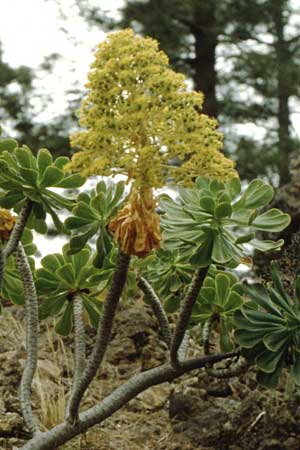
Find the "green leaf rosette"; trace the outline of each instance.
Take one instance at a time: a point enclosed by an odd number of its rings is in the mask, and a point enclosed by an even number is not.
[[[89,196],[86,192],[79,194],[76,204],[72,211],[73,215],[67,218],[65,222],[65,227],[74,233],[70,241],[70,245],[69,254],[71,255],[76,253],[84,247],[88,240],[97,235],[96,244],[96,256],[93,263],[97,267],[102,267],[105,258],[110,252],[113,246],[112,236],[108,230],[108,225],[125,199],[125,183],[122,181],[114,183],[110,180],[99,182]]]
[[[170,313],[174,312],[179,308],[184,292],[191,281],[192,277],[194,271],[190,264],[188,264],[183,260],[178,251],[174,250],[173,252],[162,248],[161,249],[150,255],[139,263],[141,273],[142,273],[151,284],[161,300],[166,311]]]
[[[69,162],[69,158],[62,156],[53,160],[51,153],[46,149],[40,149],[35,157],[31,150],[25,146],[18,148],[15,142],[13,146],[11,141],[4,140],[0,146],[0,187],[3,191],[0,197],[0,206],[9,209],[14,209],[17,213],[28,198],[33,204],[27,226],[34,229],[38,232],[43,234],[47,232],[46,218],[46,214],[49,213],[55,226],[59,232],[63,231],[63,225],[58,216],[56,210],[64,208],[71,210],[75,202],[55,192],[51,188],[74,189],[83,185],[85,179],[77,174],[66,174],[63,167]]]
[[[173,199],[165,194],[160,197],[160,205],[165,213],[161,219],[165,246],[170,250],[179,249],[182,256],[186,257],[194,266],[204,267],[212,263],[234,267],[245,261],[245,257],[249,252],[249,248],[254,248],[264,252],[280,249],[285,242],[281,239],[277,241],[269,240],[261,240],[256,237],[257,231],[279,232],[286,228],[290,222],[290,216],[277,209],[271,209],[260,214],[259,210],[267,205],[273,197],[273,189],[261,180],[253,180],[242,194],[240,180],[235,178],[225,184],[215,181],[210,182],[204,178],[198,177],[192,189],[179,188],[177,198]]]
[[[295,290],[295,298],[293,299],[287,294],[275,265],[272,265],[271,276],[274,284],[266,287],[259,285],[247,286],[247,293],[250,299],[235,315],[235,339],[242,348],[242,353],[246,359],[255,364],[259,370],[257,377],[259,383],[272,389],[277,386],[283,367],[289,367],[293,379],[296,385],[300,387],[300,315],[299,311],[300,299],[300,278],[296,277]]]
[[[243,293],[243,287],[238,281],[237,277],[231,273],[222,271],[218,271],[211,267],[209,274],[206,278],[202,287],[196,303],[193,309],[192,319],[193,323],[199,323],[203,324],[209,319],[213,328],[218,330],[220,337],[220,349],[224,352],[231,351],[234,347],[234,341],[231,332],[233,328],[233,317],[235,312],[240,309],[244,302],[242,297]]]
[[[98,296],[105,287],[108,281],[108,276],[107,272],[96,269],[92,263],[91,249],[86,246],[79,252],[74,255],[68,255],[69,243],[63,247],[63,254],[56,253],[45,256],[41,261],[42,268],[38,269],[36,273],[36,286],[38,294],[41,299],[40,318],[44,319],[50,316],[60,316],[56,325],[56,330],[59,334],[68,335],[72,329],[73,319],[73,299],[76,294],[80,295],[83,301],[83,305],[91,323],[95,327],[97,326],[102,303]]]

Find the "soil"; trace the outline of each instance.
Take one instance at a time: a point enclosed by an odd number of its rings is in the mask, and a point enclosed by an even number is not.
[[[254,371],[226,381],[212,379],[203,371],[195,371],[176,381],[151,388],[140,395],[102,424],[95,427],[86,434],[61,447],[62,450],[187,450],[300,450],[300,397],[294,390],[289,378],[285,376],[277,390],[268,391],[256,385]],[[105,364],[83,402],[83,409],[99,401],[115,387],[135,373],[162,364],[167,356],[166,346],[159,335],[156,321],[151,312],[140,300],[119,310]],[[19,411],[18,388],[25,360],[25,336],[23,319],[19,310],[12,307],[6,309],[0,321],[0,450],[12,450],[21,446],[29,437]],[[72,372],[72,338],[60,338],[53,331],[53,325],[42,325],[40,342],[39,369],[33,385],[33,402],[34,408],[45,428],[52,426],[63,418]],[[201,348],[190,339],[190,355],[200,354]],[[95,333],[87,327],[89,348],[91,348]]]

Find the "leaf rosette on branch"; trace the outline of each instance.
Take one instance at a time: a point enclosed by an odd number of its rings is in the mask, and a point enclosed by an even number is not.
[[[110,180],[102,181],[98,182],[95,188],[88,194],[84,192],[79,194],[75,206],[72,211],[73,215],[67,218],[64,224],[67,229],[74,233],[70,241],[70,247],[68,251],[70,255],[76,253],[82,249],[90,239],[97,235],[96,244],[96,255],[94,259],[94,265],[97,267],[102,267],[105,257],[108,256],[113,247],[112,236],[108,229],[108,225],[126,198],[125,183],[121,181],[114,183]]]
[[[228,272],[211,269],[203,284],[195,305],[193,309],[192,322],[204,324],[209,320],[211,329],[217,329],[220,339],[220,348],[222,352],[231,351],[234,347],[234,340],[231,331],[234,329],[233,318],[235,311],[239,310],[243,304],[243,288],[234,274]]]
[[[275,265],[273,264],[271,272],[273,283],[265,287],[261,285],[249,286],[245,289],[250,300],[235,314],[235,339],[242,348],[242,353],[251,363],[255,363],[259,370],[257,377],[259,383],[267,387],[276,388],[283,368],[288,367],[296,385],[300,387],[300,276],[297,276],[295,283],[295,294],[293,299],[286,292]]]
[[[66,166],[67,170],[78,172],[84,175],[115,175],[116,173],[125,175],[132,184],[128,202],[113,221],[110,228],[114,233],[124,252],[130,255],[144,256],[153,248],[158,248],[161,240],[159,222],[155,209],[156,204],[153,195],[153,189],[164,185],[168,178],[181,183],[190,184],[193,177],[199,174],[204,174],[209,177],[224,180],[237,176],[233,162],[227,159],[220,151],[222,147],[222,136],[216,129],[217,122],[200,113],[203,100],[202,94],[188,91],[184,76],[176,73],[169,68],[167,55],[158,50],[158,43],[150,38],[143,38],[134,34],[132,30],[125,30],[110,34],[99,46],[88,77],[88,94],[80,109],[80,124],[86,129],[73,135],[71,141],[73,146],[79,147],[79,151],[73,155],[71,163]],[[175,159],[182,164],[178,166],[170,165],[170,161]]]
[[[107,283],[108,276],[107,272],[96,269],[92,263],[91,250],[87,245],[74,255],[69,255],[69,243],[63,247],[63,254],[56,253],[48,255],[41,259],[41,263],[42,267],[36,271],[36,286],[38,294],[41,298],[42,303],[40,309],[40,318],[44,319],[50,316],[54,316],[59,315],[60,317],[56,325],[56,330],[59,334],[68,335],[72,329],[73,319],[73,301],[76,294],[80,294],[82,298],[84,308],[93,326],[97,327],[99,317],[99,313],[102,303],[97,296],[103,289]]]
[[[215,180],[210,181],[202,177],[198,177],[193,188],[179,188],[177,198],[173,199],[165,194],[160,197],[160,205],[165,213],[162,218],[163,237],[166,248],[171,250],[178,249],[194,266],[205,267],[211,263],[235,266],[241,263],[248,263],[249,259],[247,256],[252,248],[265,252],[280,249],[285,241],[259,240],[256,236],[257,231],[279,232],[286,228],[290,222],[290,216],[277,209],[271,209],[259,215],[259,210],[267,205],[273,197],[273,189],[261,180],[253,180],[242,194],[240,180],[234,178],[225,184]]]
[[[46,214],[49,213],[57,230],[62,232],[63,226],[55,210],[63,208],[71,209],[75,202],[54,192],[51,188],[72,189],[82,186],[85,181],[83,177],[77,174],[72,175],[66,174],[63,170],[64,166],[69,162],[69,158],[61,156],[53,160],[51,153],[46,149],[40,149],[36,157],[28,147],[24,146],[19,148],[14,140],[2,140],[0,150],[0,187],[3,191],[0,197],[0,206],[19,212],[26,201],[32,202],[32,209],[29,218],[27,222],[27,226],[43,234],[47,232],[46,218]]]

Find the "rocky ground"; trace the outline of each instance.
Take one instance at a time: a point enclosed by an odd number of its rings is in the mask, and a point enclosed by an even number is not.
[[[288,379],[283,380],[280,390],[270,391],[257,387],[254,372],[226,382],[213,380],[204,372],[194,372],[171,384],[165,384],[152,388],[140,395],[112,417],[83,436],[62,447],[61,450],[191,450],[300,450],[300,398],[294,390]],[[83,408],[96,402],[133,374],[161,364],[166,356],[166,347],[158,336],[157,324],[150,311],[141,302],[119,310],[111,344],[103,369],[91,387],[90,394],[84,399]],[[18,388],[25,359],[25,337],[23,320],[18,310],[7,308],[0,321],[0,450],[17,448],[29,437],[20,415],[18,397]],[[51,324],[41,329],[39,368],[34,384],[33,397],[34,407],[44,427],[50,427],[62,420],[72,371],[71,338],[63,339],[54,334]],[[190,353],[194,354],[202,350],[192,341]],[[91,347],[94,332],[90,330],[88,339]]]

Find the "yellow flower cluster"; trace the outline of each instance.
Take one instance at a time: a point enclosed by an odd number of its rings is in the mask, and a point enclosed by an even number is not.
[[[109,34],[106,40],[99,45],[88,78],[88,94],[80,109],[80,125],[86,129],[74,134],[71,138],[72,146],[79,147],[80,151],[76,152],[66,170],[77,171],[86,176],[123,174],[133,181],[135,186],[159,187],[165,184],[165,180],[171,176],[175,181],[187,184],[196,176],[201,175],[222,180],[237,176],[233,162],[227,159],[220,151],[222,147],[222,135],[216,130],[217,122],[200,113],[203,101],[203,94],[188,91],[184,76],[170,69],[167,56],[158,49],[158,44],[154,39],[138,37],[132,30],[127,29],[116,33]],[[182,163],[180,167],[170,167],[169,161],[178,157]]]
[[[7,241],[16,222],[16,216],[13,216],[8,210],[1,208],[0,209],[0,237],[1,241]]]

